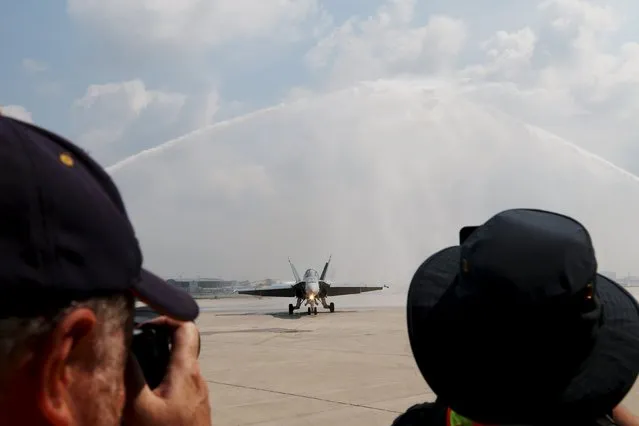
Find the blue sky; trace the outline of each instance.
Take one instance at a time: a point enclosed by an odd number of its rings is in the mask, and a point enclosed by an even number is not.
[[[0,17],[0,31],[3,55],[3,65],[0,69],[0,78],[3,82],[0,88],[0,102],[5,105],[10,104],[26,105],[37,116],[42,124],[65,133],[69,132],[68,113],[58,105],[68,105],[73,98],[83,91],[91,77],[87,74],[76,78],[68,74],[70,70],[86,67],[81,62],[82,48],[65,10],[64,2],[40,2],[33,0],[26,0],[19,2],[8,2],[4,7],[5,12]],[[22,64],[26,58],[33,58],[47,64],[50,68],[44,72],[33,74],[26,72]],[[39,88],[48,82],[65,88],[60,94],[39,94]]]
[[[430,81],[442,84],[479,108],[460,111],[491,110],[553,133],[632,172],[639,173],[639,124],[639,4],[628,0],[488,0],[476,3],[465,0],[348,0],[296,0],[194,0],[179,2],[151,2],[140,0],[77,0],[40,2],[26,0],[6,3],[0,18],[0,45],[4,54],[0,74],[0,103],[5,113],[31,121],[65,135],[90,151],[105,167],[125,162],[146,171],[145,183],[161,178],[161,171],[143,167],[147,155],[131,161],[131,157],[147,149],[180,172],[165,183],[164,192],[145,186],[145,205],[164,207],[193,198],[202,209],[200,195],[188,192],[195,186],[178,178],[193,174],[194,163],[172,164],[180,158],[199,161],[197,153],[187,152],[187,142],[171,158],[164,143],[188,133],[239,116],[232,133],[214,132],[206,142],[219,145],[217,155],[227,159],[228,172],[203,169],[197,179],[212,185],[200,189],[218,201],[242,191],[238,180],[259,188],[259,197],[290,205],[333,166],[345,171],[341,182],[361,194],[380,185],[372,165],[384,163],[360,139],[367,123],[378,125],[385,120],[373,107],[377,90],[393,86],[394,96]],[[309,150],[332,145],[335,119],[344,114],[360,127],[342,129],[354,139],[337,141],[345,152],[340,158],[312,151],[329,162],[319,175],[305,173],[296,162]],[[408,104],[386,113],[394,117],[389,143],[407,132],[412,117],[423,117],[419,111],[433,100],[407,99]],[[336,219],[325,225],[310,212],[297,212],[302,224],[329,234]],[[241,139],[246,135],[268,139],[271,153],[259,161],[252,157],[255,140]],[[171,269],[198,268],[205,274],[206,265],[173,265],[169,254],[155,253],[149,259]],[[177,233],[158,241],[154,230],[142,237],[150,245],[182,244]],[[278,181],[283,169],[293,175],[294,187],[269,187],[265,182]],[[200,251],[214,250],[208,241],[192,242],[201,232],[182,231]],[[370,103],[341,98],[343,90],[371,95]],[[380,244],[394,244],[399,253],[411,245],[380,234]],[[253,112],[284,102],[291,107],[253,117]],[[142,183],[125,179],[121,181],[124,192],[133,193]],[[228,206],[228,220],[237,219],[240,204]],[[474,129],[482,124],[470,115],[460,120]],[[267,118],[273,121],[273,129],[254,132]],[[511,188],[493,187],[484,197]],[[439,140],[426,137],[431,151]],[[620,204],[629,196],[625,189],[619,193]],[[353,164],[350,156],[371,162]],[[345,105],[326,103],[333,96]],[[565,201],[568,210],[582,204]],[[221,221],[203,225],[215,230]],[[259,202],[249,197],[240,206]],[[406,197],[414,197],[407,182]],[[354,239],[369,237],[365,230]],[[169,230],[173,223],[157,224]],[[505,124],[499,135],[509,134]],[[567,194],[579,192],[566,186]],[[462,132],[465,125],[450,131]],[[360,207],[351,206],[354,216]]]
[[[81,16],[71,14],[68,1],[41,2],[25,0],[7,3],[0,21],[5,66],[0,69],[0,103],[4,105],[22,105],[30,111],[38,123],[69,136],[76,136],[69,115],[70,104],[83,95],[89,85],[140,79],[150,88],[196,95],[205,87],[215,86],[224,99],[242,102],[250,109],[276,102],[292,87],[310,85],[316,81],[304,62],[304,55],[318,39],[304,35],[297,41],[280,40],[273,46],[270,40],[263,41],[261,37],[231,39],[226,43],[188,53],[181,53],[175,48],[165,51],[159,43],[130,48],[122,39],[131,35],[92,28],[92,19],[99,19],[99,7]],[[455,17],[474,17],[489,14],[495,19],[507,15],[511,27],[516,28],[524,19],[521,6],[509,6],[510,1],[480,3],[438,0],[416,5],[413,25],[424,24],[432,13],[453,13]],[[335,26],[350,18],[372,16],[383,1],[348,1],[328,0],[318,3],[326,12]],[[493,31],[491,19],[469,20],[477,35],[487,36]],[[23,64],[26,59],[43,66],[42,70],[27,70]],[[511,13],[513,8],[519,9],[520,15]],[[525,11],[535,8],[530,4]],[[103,2],[115,5],[119,2]]]
[[[238,33],[221,43],[198,46],[197,40],[188,42],[175,38],[166,42],[132,43],[137,33],[117,26],[117,22],[124,22],[116,9],[126,3],[106,0],[102,7],[83,0],[42,2],[25,0],[6,4],[8,10],[0,18],[5,66],[0,69],[0,102],[5,105],[21,105],[27,108],[39,123],[70,136],[76,136],[69,114],[71,104],[85,93],[89,85],[140,79],[150,88],[194,96],[214,86],[224,100],[244,103],[247,109],[268,105],[282,99],[291,87],[311,86],[326,80],[310,70],[303,57],[321,37],[347,20],[374,16],[382,1],[300,1],[321,8],[329,20],[318,35],[300,33],[295,39],[279,38],[274,41],[264,35],[269,33]],[[543,29],[549,23],[537,10],[538,3],[527,1],[510,2],[499,0],[472,2],[457,0],[435,1],[415,4],[410,26],[424,25],[433,14],[446,14],[450,17],[463,20],[470,34],[470,41],[486,39],[497,30],[512,31],[524,26]],[[131,21],[144,18],[145,11],[136,6],[142,2],[131,1],[122,13],[130,12]],[[272,29],[277,32],[278,26],[315,25],[312,17],[304,21],[274,21]],[[627,33],[634,25],[625,15],[623,26],[612,36],[632,38],[635,32]],[[47,68],[40,71],[27,71],[23,65],[24,60],[32,60]],[[467,59],[478,59],[479,50],[470,42],[466,47]],[[609,3],[623,11],[630,3],[617,1]],[[573,1],[575,5],[590,4],[604,6],[603,2]],[[153,24],[145,23],[139,29],[152,28]],[[95,25],[103,20],[106,25]],[[184,41],[182,48],[175,46]],[[225,3],[219,0],[208,3]]]
[[[0,104],[14,104],[26,106],[40,124],[70,136],[74,133],[68,116],[68,106],[85,92],[89,85],[116,82],[139,78],[149,86],[195,95],[204,86],[222,82],[219,89],[222,96],[256,105],[264,105],[281,97],[291,85],[304,85],[307,81],[307,70],[300,58],[312,45],[311,40],[284,46],[278,50],[270,49],[258,40],[252,40],[239,46],[246,54],[237,54],[237,45],[233,43],[193,55],[165,55],[153,48],[129,51],[103,34],[97,34],[81,22],[70,17],[65,1],[41,2],[34,0],[7,3],[0,19],[0,33],[3,41],[4,65],[0,70]],[[335,19],[347,19],[351,14],[374,11],[377,1],[361,1],[344,2],[332,0],[325,3]],[[27,70],[23,64],[25,60],[32,60],[43,66],[42,70]]]

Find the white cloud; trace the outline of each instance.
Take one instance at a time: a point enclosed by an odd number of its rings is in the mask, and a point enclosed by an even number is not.
[[[218,92],[214,90],[207,95],[205,101],[204,107],[202,110],[202,120],[197,127],[200,127],[212,124],[216,118],[217,113],[219,112],[220,106],[220,96]]]
[[[351,18],[322,39],[317,44],[307,55],[307,63],[324,74],[328,69],[330,84],[339,86],[363,80],[386,77],[400,73],[411,73],[436,72],[451,66],[466,40],[466,29],[463,22],[446,16],[434,15],[422,26],[413,26],[414,16],[415,0],[393,0],[381,6],[374,17],[364,18]]]
[[[67,8],[73,18],[111,37],[124,42],[128,45],[158,45],[176,47],[185,50],[196,48],[216,46],[238,39],[286,39],[299,36],[303,25],[310,24],[313,30],[317,29],[317,25],[325,25],[328,18],[317,0],[282,1],[278,0],[193,0],[167,1],[128,0],[67,0]]]
[[[73,107],[73,114],[79,136],[77,141],[103,164],[108,164],[139,150],[159,143],[167,130],[175,123],[186,101],[186,97],[181,94],[147,89],[144,83],[138,79],[119,83],[96,84],[89,86],[83,97],[75,101]]]
[[[530,27],[526,27],[511,33],[502,30],[481,44],[482,48],[486,53],[490,61],[486,68],[487,73],[501,73],[503,77],[510,79],[518,77],[522,67],[529,67],[534,53],[537,37]]]
[[[307,63],[328,87],[344,87],[363,80],[411,75],[428,76],[443,75],[475,83],[466,89],[473,98],[509,112],[519,118],[549,129],[621,164],[639,172],[637,139],[639,131],[634,119],[639,113],[639,44],[628,34],[634,27],[627,17],[637,10],[634,4],[620,0],[608,2],[577,0],[541,0],[520,27],[512,28],[512,13],[521,12],[524,8],[515,8],[505,15],[469,17],[464,21],[445,14],[435,15],[423,26],[414,0],[389,0],[382,5],[374,16],[366,18],[350,18],[319,42],[306,56]],[[479,20],[492,23],[493,35],[478,40],[472,32]],[[495,8],[504,3],[496,0]]]
[[[487,91],[484,85],[478,94],[482,100],[556,132],[627,167],[639,172],[639,164],[632,154],[639,129],[634,120],[639,111],[639,43],[621,41],[622,10],[582,0],[546,0],[538,6],[542,16],[551,26],[538,26],[536,35],[530,27],[509,33],[501,31],[496,34],[503,40],[519,41],[511,51],[519,53],[508,55],[510,65],[505,68],[500,55],[488,50],[487,63],[466,68],[464,75],[478,77],[490,76],[496,83]],[[518,59],[513,67],[512,57]]]
[[[168,138],[176,137],[186,132],[206,126],[223,119],[239,115],[246,111],[246,107],[241,102],[224,100],[214,87],[194,95],[189,95],[168,91],[147,88],[143,81],[137,79],[123,82],[90,85],[82,97],[74,101],[72,112],[75,140],[87,150],[102,164],[107,166],[135,153],[159,145]]]
[[[544,0],[539,3],[539,10],[548,11],[552,14],[551,22],[554,27],[563,31],[581,32],[590,33],[601,31],[611,31],[619,28],[621,18],[620,14],[609,5],[597,5],[596,2],[585,0]]]
[[[39,73],[45,71],[49,68],[47,64],[30,58],[25,58],[22,62],[22,66],[27,72],[32,74]]]
[[[5,106],[0,106],[0,115],[2,115],[20,120],[29,123],[33,123],[32,113],[22,106],[16,105],[7,105]]]
[[[319,264],[330,251],[340,272],[336,279],[386,281],[405,285],[420,262],[433,251],[456,240],[460,225],[479,223],[500,209],[525,206],[554,209],[577,217],[590,227],[602,265],[612,270],[635,270],[639,244],[625,237],[639,213],[639,182],[610,165],[584,154],[570,144],[484,105],[468,99],[457,83],[442,82],[437,84],[403,80],[383,80],[372,83],[363,83],[334,93],[303,99],[211,126],[108,169],[122,190],[143,246],[148,266],[168,275],[180,271],[240,278],[287,277],[285,258],[292,254],[300,264]],[[621,204],[624,208],[605,208]]]

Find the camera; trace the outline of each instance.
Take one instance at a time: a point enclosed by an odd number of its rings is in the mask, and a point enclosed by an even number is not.
[[[154,324],[144,324],[145,322],[160,316],[160,314],[145,306],[135,308],[134,326],[131,350],[136,358],[142,370],[146,382],[151,389],[156,388],[162,381],[165,375],[170,361],[172,341],[172,329],[164,325]]]
[[[167,371],[171,356],[173,329],[168,325],[148,323],[147,322],[162,315],[147,306],[135,307],[134,320],[134,326],[131,346],[131,350],[141,368],[146,382],[151,389],[155,389],[162,381]],[[198,357],[199,357],[201,346],[201,340],[198,340]]]

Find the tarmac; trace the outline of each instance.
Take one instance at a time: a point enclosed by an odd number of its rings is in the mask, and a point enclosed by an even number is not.
[[[202,335],[201,368],[209,385],[214,424],[218,426],[317,425],[390,425],[397,416],[413,404],[436,399],[418,370],[411,353],[406,330],[405,311],[403,307],[357,307],[354,303],[340,305],[339,299],[335,298],[336,310],[333,314],[320,308],[317,316],[309,316],[304,310],[289,317],[287,310],[288,300],[258,299],[243,299],[199,300],[202,312],[197,322]],[[639,413],[639,387],[635,387],[624,401],[634,413]]]

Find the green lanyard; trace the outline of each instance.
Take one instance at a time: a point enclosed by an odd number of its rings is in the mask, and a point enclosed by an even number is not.
[[[457,413],[450,408],[447,408],[447,426],[489,426],[479,423],[475,422]]]

